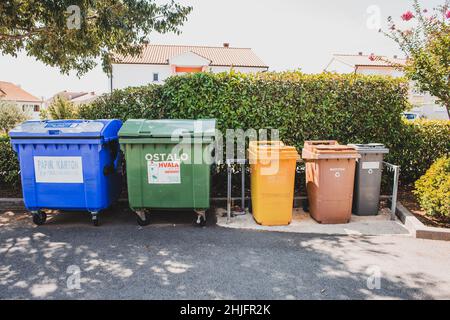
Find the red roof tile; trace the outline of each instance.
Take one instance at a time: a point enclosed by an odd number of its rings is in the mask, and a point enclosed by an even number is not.
[[[42,101],[38,98],[27,92],[18,86],[12,83],[8,82],[0,81],[0,100],[15,101],[36,102],[40,102]]]
[[[136,57],[126,56],[125,57],[118,55],[115,57],[116,63],[129,64],[168,64],[168,60],[171,58],[187,52],[193,52],[211,61],[210,66],[225,66],[248,67],[256,67],[269,68],[259,57],[258,58],[250,48],[215,47],[199,46],[164,45],[154,45],[150,44],[145,46],[140,56]]]

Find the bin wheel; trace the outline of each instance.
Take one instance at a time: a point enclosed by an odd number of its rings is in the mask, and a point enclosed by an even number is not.
[[[206,226],[206,222],[207,222],[206,216],[199,214],[198,214],[197,218],[195,220],[195,225],[201,227],[202,227]]]
[[[137,220],[138,225],[141,226],[146,226],[150,224],[150,220],[149,217],[150,215],[146,212],[142,212],[141,214],[144,215],[145,219],[144,221],[140,215],[140,214],[136,214]]]
[[[37,226],[42,225],[46,222],[47,216],[45,212],[41,211],[36,211],[38,212],[33,212],[33,220],[34,224],[39,225]]]
[[[91,213],[92,215],[92,220],[93,226],[97,227],[101,224],[99,222],[98,213]]]
[[[196,211],[197,213],[197,217],[193,223],[197,226],[203,227],[207,225],[212,225],[216,223],[217,222],[216,217],[216,211],[214,207],[210,207],[210,208],[204,211]]]

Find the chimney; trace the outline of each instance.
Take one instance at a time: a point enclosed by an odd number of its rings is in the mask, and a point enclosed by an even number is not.
[[[361,56],[363,55],[363,52],[359,52],[358,55]]]
[[[229,48],[230,44],[228,43],[223,43],[223,47],[225,48]]]

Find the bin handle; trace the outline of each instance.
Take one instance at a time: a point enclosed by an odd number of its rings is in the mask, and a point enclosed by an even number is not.
[[[265,145],[278,146],[283,147],[284,145],[285,144],[281,141],[273,141],[269,140],[271,141],[251,141],[250,144],[256,144],[257,146],[261,145]]]
[[[177,129],[177,134],[192,134],[195,132],[192,130],[181,129]],[[152,133],[152,131],[150,130],[142,130],[139,132],[144,133]]]
[[[336,141],[332,140],[320,140],[322,141],[318,140],[320,141],[308,141],[307,144],[315,146],[318,145],[336,145]]]

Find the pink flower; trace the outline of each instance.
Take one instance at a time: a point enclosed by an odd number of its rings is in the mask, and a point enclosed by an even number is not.
[[[410,11],[408,11],[404,13],[401,17],[404,21],[408,21],[414,18],[414,14]]]
[[[409,36],[412,35],[413,31],[412,33],[412,30],[406,30],[401,33],[405,36]]]
[[[448,19],[450,19],[450,9],[448,12],[447,10],[446,17]]]

